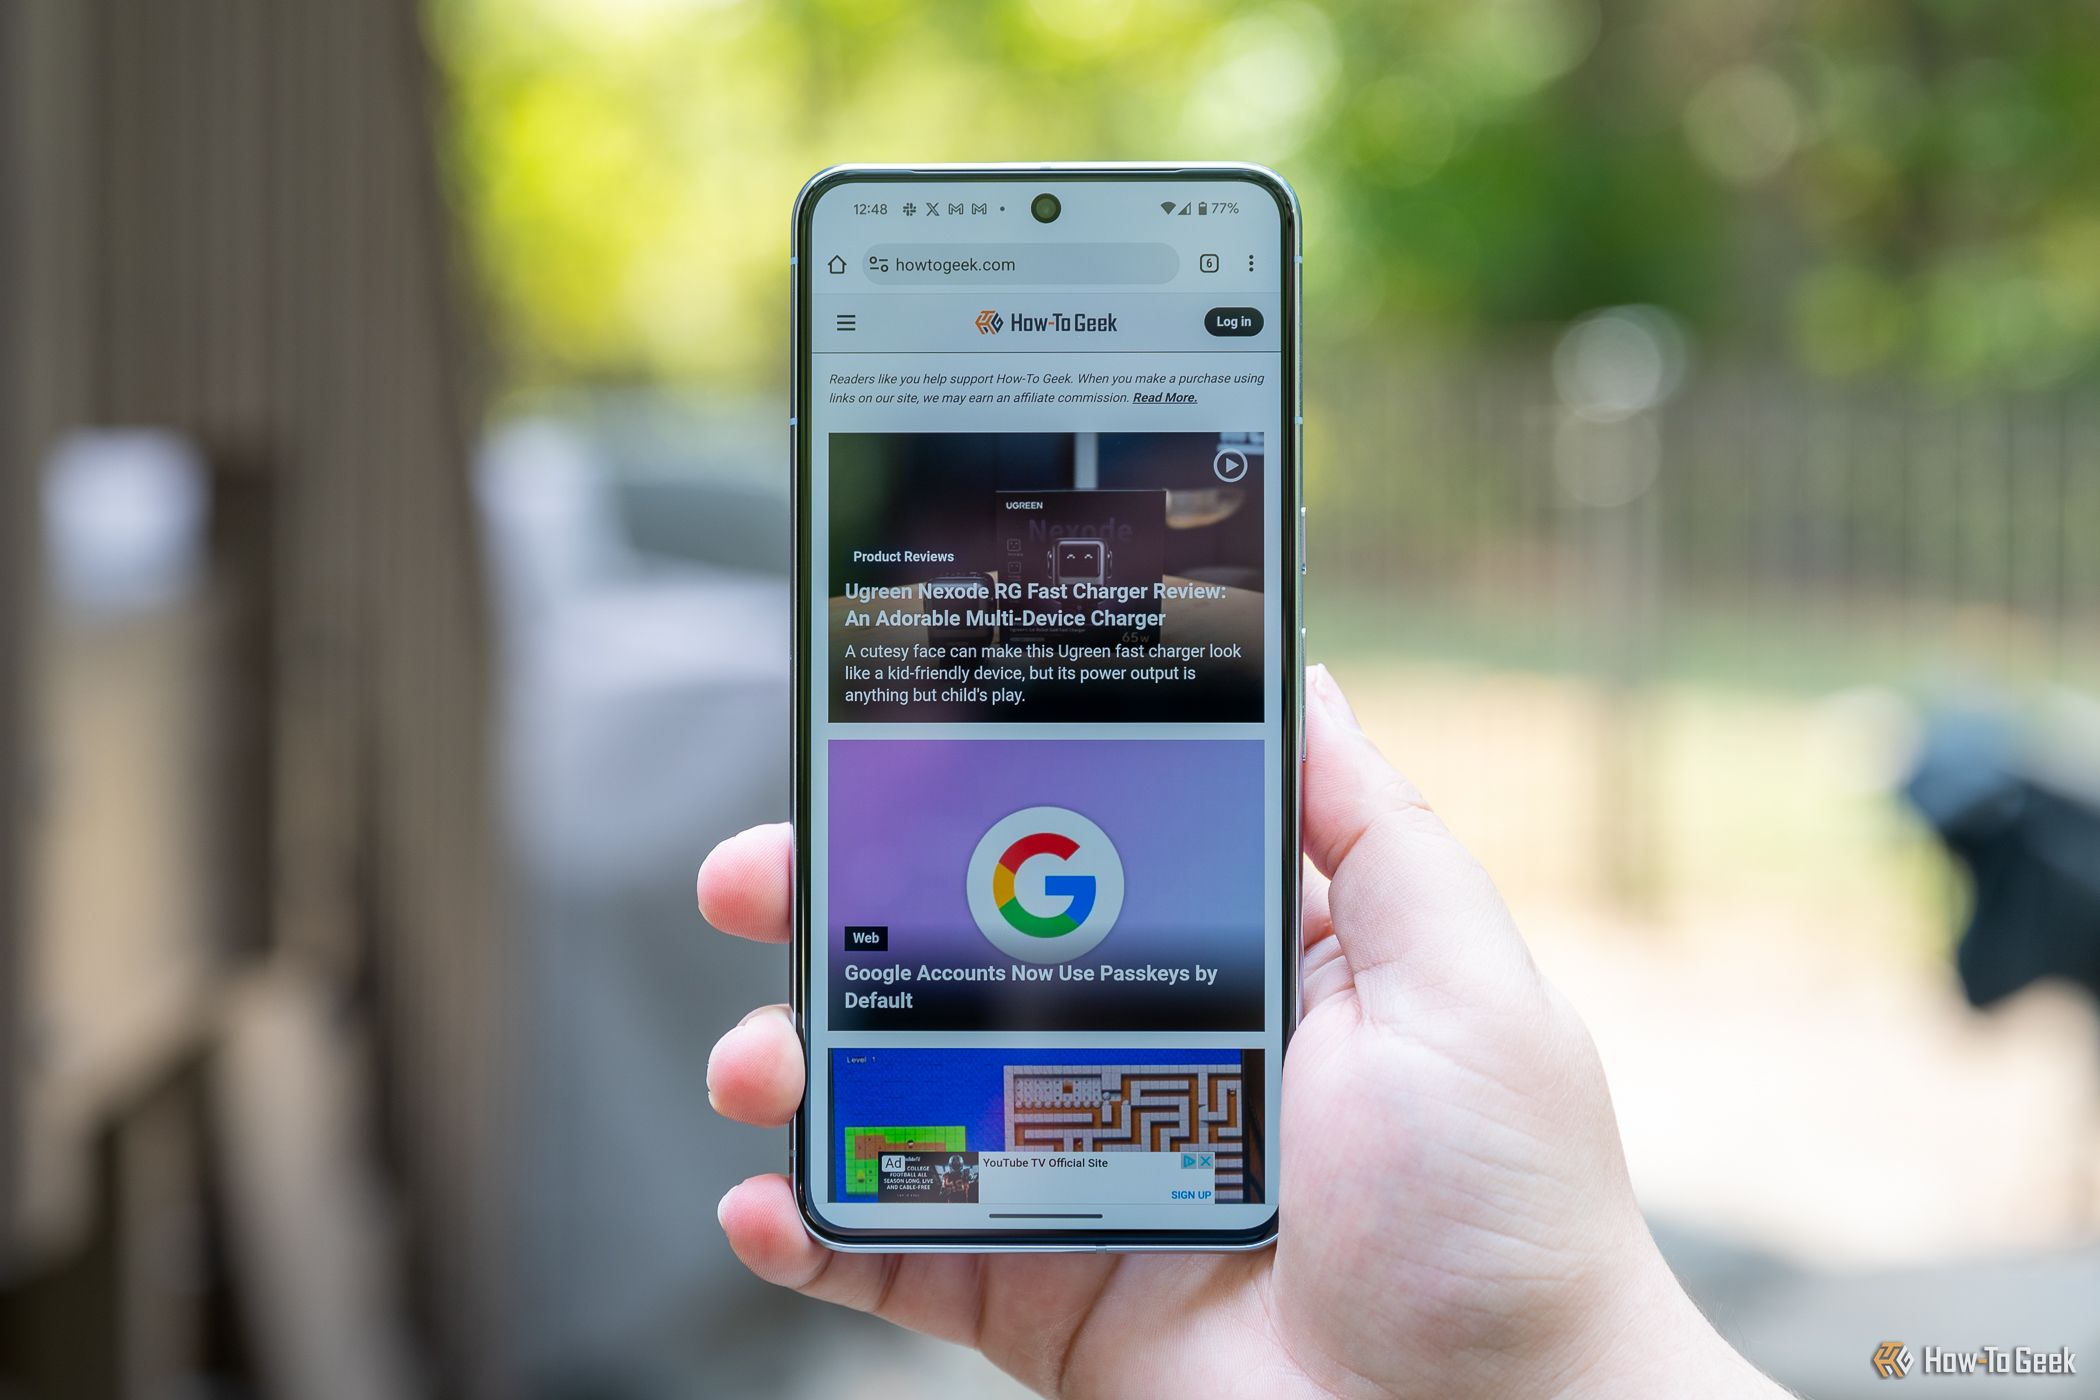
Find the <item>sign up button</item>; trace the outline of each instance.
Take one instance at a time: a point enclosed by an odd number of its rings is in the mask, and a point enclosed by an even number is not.
[[[1263,326],[1263,318],[1259,310],[1251,307],[1216,307],[1205,313],[1205,329],[1214,336],[1244,337],[1258,334]]]

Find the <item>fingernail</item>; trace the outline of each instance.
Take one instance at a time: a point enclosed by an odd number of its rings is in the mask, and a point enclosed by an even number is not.
[[[784,1021],[792,1028],[793,1022],[787,1008],[779,1004],[769,1004],[754,1009],[739,1021],[738,1028],[749,1025],[761,1016],[772,1016]]]
[[[1322,702],[1329,712],[1352,728],[1361,730],[1361,725],[1341,689],[1324,662],[1312,666],[1312,679],[1314,687]]]
[[[717,1210],[717,1224],[726,1230],[726,1211],[728,1200],[734,1189],[730,1192],[726,1192],[718,1201]]]

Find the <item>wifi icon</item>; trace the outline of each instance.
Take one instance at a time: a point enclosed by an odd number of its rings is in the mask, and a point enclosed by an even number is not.
[[[1161,201],[1160,207],[1163,213],[1172,213],[1175,208],[1175,202],[1171,200]]]

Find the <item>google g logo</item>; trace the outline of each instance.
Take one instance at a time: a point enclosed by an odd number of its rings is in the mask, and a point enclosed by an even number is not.
[[[1120,857],[1104,832],[1088,818],[1067,809],[1042,805],[1015,812],[993,825],[978,842],[967,869],[967,895],[971,911],[984,937],[1008,956],[1034,963],[1062,963],[1091,951],[1113,928],[1124,897],[1124,876]]]

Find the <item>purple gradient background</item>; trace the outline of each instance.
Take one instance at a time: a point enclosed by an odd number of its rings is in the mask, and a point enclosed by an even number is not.
[[[844,964],[980,966],[1012,963],[981,935],[968,907],[965,885],[969,856],[986,829],[1015,810],[1038,805],[1065,806],[1090,818],[1108,834],[1124,862],[1126,899],[1114,930],[1073,966],[1196,963],[1222,969],[1214,988],[1169,988],[1148,984],[1033,984],[1027,989],[1028,1023],[1075,1025],[1094,1023],[1113,1007],[1126,1024],[1146,1024],[1149,1017],[1201,1002],[1205,1023],[1229,1009],[1232,1022],[1260,1027],[1263,974],[1262,742],[1255,740],[986,740],[843,740],[830,742],[829,928],[833,993],[873,986],[843,981]],[[870,1015],[862,1024],[897,1029],[938,1026],[964,1004],[1002,995],[980,983],[951,987],[920,983],[914,1013]],[[846,953],[842,929],[849,924],[886,924],[890,930],[888,954]]]

